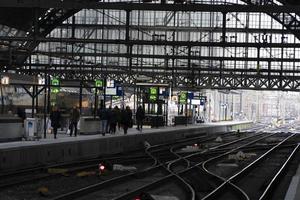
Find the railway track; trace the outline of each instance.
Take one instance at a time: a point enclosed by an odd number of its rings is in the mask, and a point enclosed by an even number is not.
[[[178,141],[171,143],[152,146],[147,148],[145,153],[129,156],[125,156],[115,157],[111,159],[111,163],[124,163],[130,165],[138,164],[138,162],[147,163],[144,167],[138,168],[138,171],[99,178],[94,184],[88,183],[84,186],[73,187],[68,190],[60,191],[55,192],[50,196],[52,200],[59,200],[77,199],[81,200],[88,199],[108,199],[121,200],[138,198],[145,199],[151,199],[150,194],[175,197],[180,200],[189,199],[199,199],[208,197],[215,189],[224,184],[243,197],[246,193],[240,188],[223,177],[217,176],[205,168],[203,164],[219,158],[221,155],[225,156],[238,150],[251,151],[265,152],[273,148],[277,145],[275,140],[267,141],[267,138],[277,137],[278,141],[284,139],[287,134],[280,134],[276,133],[276,129],[269,129],[267,133],[259,129],[260,133],[245,133],[237,134],[233,133],[229,134],[227,133],[216,135],[213,137],[208,137],[203,135]],[[284,151],[286,149],[294,147],[298,140],[286,142],[277,149]],[[188,145],[194,145],[200,147],[194,152],[182,151],[182,148]],[[95,164],[92,162],[90,166],[83,164],[74,168],[74,172],[86,169],[85,167],[91,167],[95,168]],[[286,131],[287,127],[281,127],[277,131]],[[222,139],[222,142],[214,140],[220,135]],[[95,163],[101,162],[105,159],[94,159]],[[45,180],[42,176],[39,180]],[[168,188],[174,188],[169,192]],[[108,162],[109,158],[104,161]]]
[[[31,169],[27,170],[23,170],[16,173],[12,173],[2,176],[0,180],[0,189],[5,189],[5,188],[22,186],[27,184],[30,185],[53,185],[56,180],[62,183],[67,182],[67,179],[72,179],[72,184],[76,189],[81,185],[82,188],[84,186],[81,184],[75,185],[75,181],[79,182],[83,180],[79,180],[73,179],[73,175],[84,170],[93,171],[97,171],[99,162],[105,161],[106,163],[110,162],[110,164],[116,163],[121,164],[127,164],[131,166],[135,166],[139,163],[142,163],[143,167],[137,167],[137,169],[142,171],[145,168],[151,167],[154,161],[152,158],[145,154],[140,154],[130,156],[125,156],[115,157],[108,159],[100,158],[102,159],[93,159],[76,163],[70,163],[66,165],[57,165],[51,166],[51,168],[60,169],[67,169],[67,172],[63,174],[51,174],[47,173],[48,168],[44,167]],[[111,176],[107,175],[99,178],[96,176],[94,180],[90,180],[90,183],[84,185],[90,185],[91,183],[95,183],[104,182],[110,179],[121,176],[122,176],[131,172],[125,173],[117,173],[117,176]],[[185,145],[200,140],[206,137],[202,134],[202,135],[181,140],[175,142],[176,145]],[[150,147],[153,149],[159,149],[162,147],[173,145],[175,143],[170,143],[166,144],[157,145]],[[58,194],[64,188],[57,188],[52,195]],[[171,154],[161,154],[162,158],[168,158]],[[147,165],[144,165],[146,161]],[[220,135],[227,134],[225,133]]]
[[[149,188],[158,184],[166,182],[166,181],[171,179],[172,184],[176,183],[181,183],[181,187],[177,184],[178,192],[182,189],[189,193],[182,192],[183,196],[180,196],[180,200],[181,199],[187,196],[194,193],[194,191],[190,185],[181,177],[175,173],[169,168],[162,163],[155,166],[149,170],[157,169],[163,167],[169,174],[166,175],[158,180],[154,181],[150,183],[144,183],[143,186],[132,188],[125,187],[127,191],[123,191],[123,195],[118,192],[108,198],[105,194],[104,190],[109,187],[109,191],[121,191],[118,189],[123,187],[129,184],[127,181],[126,176],[119,179],[112,180],[113,183],[110,182],[108,186],[107,182],[104,184],[98,184],[91,187],[76,191],[75,191],[52,199],[73,199],[76,197],[83,196],[77,199],[91,199],[95,198],[102,199],[128,199],[133,198]],[[140,185],[140,182],[144,182],[144,179],[139,179],[135,181],[130,180],[130,185]],[[95,193],[91,194],[92,191],[98,191]],[[150,174],[147,172],[143,172],[143,174]],[[177,188],[174,184],[173,187]],[[242,141],[240,138],[238,141]],[[183,168],[187,168],[184,165]],[[122,186],[118,186],[119,183]],[[248,137],[245,139],[249,139]],[[232,142],[229,143],[232,144]],[[113,185],[113,187],[110,186]],[[219,145],[222,146],[224,145]]]
[[[195,193],[195,197],[200,198],[208,194],[216,187],[221,184],[225,180],[223,180],[208,173],[201,167],[204,160],[214,159],[218,157],[213,154],[209,155],[202,156],[202,159],[198,161],[198,163],[191,167],[180,171],[175,171],[176,175],[183,179],[189,187],[193,188],[193,192]],[[164,192],[161,192],[161,187],[166,188],[170,188],[171,184],[172,184],[172,180],[164,184],[159,184],[159,186],[153,186],[153,188],[149,187],[148,192],[152,194],[163,196],[169,196],[167,195],[176,196],[179,200],[181,197],[176,195],[176,191],[172,190],[173,191],[168,193]],[[255,136],[257,137],[248,137],[243,140],[238,140],[238,142],[241,142],[239,147],[236,147],[235,150],[253,144],[253,143],[271,136],[275,134],[271,134],[267,136],[263,136],[259,135],[261,137]],[[234,150],[229,151],[224,154],[228,154]],[[228,145],[234,144],[231,141]],[[248,140],[251,138],[253,139],[250,141]],[[132,193],[131,197],[135,195]],[[144,191],[147,188],[143,188]],[[131,199],[129,198],[123,198],[126,199]]]
[[[19,170],[20,171],[7,172],[0,174],[0,190],[5,188],[23,184],[39,181],[44,179],[55,178],[63,173],[48,173],[49,169],[53,171],[65,171],[64,175],[78,172],[85,170],[98,170],[98,163],[104,163],[111,166],[115,163],[128,165],[134,165],[140,170],[150,166],[153,161],[154,160],[145,153],[141,154],[140,151],[135,152],[130,152],[127,154],[132,154],[131,156],[125,155],[121,155],[85,160],[74,162],[59,164],[48,166],[41,166],[29,169]],[[202,133],[200,136],[196,136],[174,142],[178,144],[200,139],[205,137]],[[169,145],[174,143],[168,143],[164,144],[155,145],[154,148],[158,149]],[[166,153],[162,153],[161,157],[165,159],[169,159],[170,154]]]
[[[299,144],[284,148],[279,148],[284,144],[290,139],[297,136],[294,133],[282,141],[249,164],[237,173],[229,178],[212,192],[202,199],[206,200],[211,199],[223,199],[227,200],[244,199],[260,199],[258,200],[268,199],[268,196],[271,190],[274,186],[279,180],[280,176],[287,167],[291,161],[293,157],[299,149]]]
[[[114,200],[119,199],[117,200],[126,199],[131,199],[138,195],[143,196],[138,193],[144,194],[142,191],[146,191],[151,194],[154,194],[160,196],[168,196],[171,198],[173,197],[179,199],[184,199],[183,196],[185,195],[180,195],[176,194],[180,188],[180,187],[175,187],[175,189],[172,189],[172,192],[168,191],[167,188],[172,188],[172,184],[178,177],[182,179],[184,183],[181,187],[185,188],[187,187],[192,188],[192,193],[195,194],[194,199],[200,199],[204,197],[210,193],[215,188],[219,185],[226,180],[209,173],[205,170],[202,166],[204,162],[201,162],[194,166],[190,168],[182,169],[188,165],[183,162],[177,165],[185,165],[180,169],[177,168],[175,173],[165,178],[165,181],[161,181],[144,186],[136,190],[114,199]],[[227,152],[223,155],[227,155],[239,149],[268,138],[276,134],[274,133],[269,135],[258,138],[253,141],[249,141],[234,149]],[[234,185],[232,187],[241,193],[244,192]],[[270,145],[269,148],[264,148],[265,152],[269,149],[274,147],[274,145]],[[283,147],[286,148],[290,148],[291,145]],[[152,199],[147,197],[144,199]],[[166,184],[168,178],[169,182]],[[81,199],[87,199],[86,197]],[[218,158],[219,156],[213,157]],[[282,137],[281,135],[277,137]],[[260,150],[262,149],[260,146]],[[184,193],[184,191],[181,192]]]

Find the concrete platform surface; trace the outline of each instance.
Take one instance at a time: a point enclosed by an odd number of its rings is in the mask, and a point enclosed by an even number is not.
[[[252,122],[248,121],[233,121],[229,122],[225,122],[204,124],[196,125],[169,127],[153,129],[146,128],[141,132],[133,128],[129,129],[128,134],[124,136],[122,128],[119,133],[112,135],[108,134],[104,136],[100,135],[80,135],[76,137],[71,137],[65,134],[59,134],[58,139],[54,139],[52,135],[47,135],[48,139],[42,139],[38,141],[24,141],[0,143],[0,171],[2,172],[44,165],[49,165],[66,162],[72,162],[78,160],[94,158],[101,156],[136,150],[143,148],[144,141],[146,141],[153,145],[169,142],[185,138],[192,135],[204,133],[211,134],[221,132],[226,132],[239,129],[248,128],[251,126]]]
[[[6,142],[0,143],[0,150],[2,149],[6,149],[23,147],[41,145],[49,144],[53,144],[69,142],[75,142],[87,140],[92,140],[101,138],[120,137],[124,137],[128,135],[144,134],[155,133],[159,132],[160,133],[172,131],[184,130],[197,129],[212,127],[230,126],[250,123],[249,121],[226,121],[228,122],[223,122],[209,123],[193,125],[184,126],[184,125],[168,127],[152,128],[143,128],[143,130],[142,131],[138,131],[135,127],[128,129],[128,133],[125,136],[122,128],[113,135],[111,134],[107,134],[104,136],[100,135],[102,134],[88,135],[77,135],[77,137],[74,137],[74,134],[71,138],[67,133],[66,135],[64,130],[64,132],[59,132],[57,136],[59,138],[55,139],[53,134],[47,134],[47,138],[45,139],[43,138],[39,140],[29,141],[22,141]]]

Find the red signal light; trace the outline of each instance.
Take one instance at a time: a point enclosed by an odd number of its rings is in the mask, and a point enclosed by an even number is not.
[[[104,171],[105,170],[105,166],[103,164],[99,164],[99,171]]]

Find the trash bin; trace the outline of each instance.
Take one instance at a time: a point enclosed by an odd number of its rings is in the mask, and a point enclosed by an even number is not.
[[[25,123],[25,137],[27,140],[38,139],[40,138],[41,128],[41,120],[37,118],[26,118]]]

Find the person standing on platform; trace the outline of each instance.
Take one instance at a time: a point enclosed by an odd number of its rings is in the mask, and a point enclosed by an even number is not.
[[[121,116],[121,110],[117,107],[119,106],[115,106],[114,110],[115,110],[116,115],[116,119],[118,128],[118,131],[120,131],[121,123],[122,123]]]
[[[98,113],[100,121],[101,129],[101,133],[104,137],[105,136],[107,123],[108,119],[107,112],[106,108],[103,106],[99,111]]]
[[[75,105],[71,111],[70,116],[70,123],[69,127],[70,131],[70,135],[71,137],[73,133],[73,129],[75,129],[74,134],[76,138],[77,134],[77,125],[80,118],[80,113],[76,106]]]
[[[143,121],[145,117],[145,112],[142,106],[139,106],[136,112],[136,118],[137,126],[137,130],[142,131],[143,125]]]
[[[18,118],[19,116],[22,120],[22,127],[24,127],[24,122],[26,118],[26,114],[25,110],[19,107],[17,108],[17,112]]]
[[[107,122],[106,129],[106,133],[110,133],[110,126],[112,114],[112,108],[110,105],[109,108],[107,110]]]
[[[116,133],[117,117],[117,106],[115,107],[114,108],[111,113],[110,120],[110,131],[108,131],[112,134],[115,134]]]
[[[54,137],[56,140],[57,136],[57,130],[60,126],[61,116],[61,114],[57,106],[54,106],[53,109],[50,114],[51,126],[53,129]]]
[[[122,123],[124,131],[124,134],[127,134],[128,128],[131,127],[132,127],[132,112],[129,106],[128,105],[124,111],[123,109],[121,114],[122,118]]]

